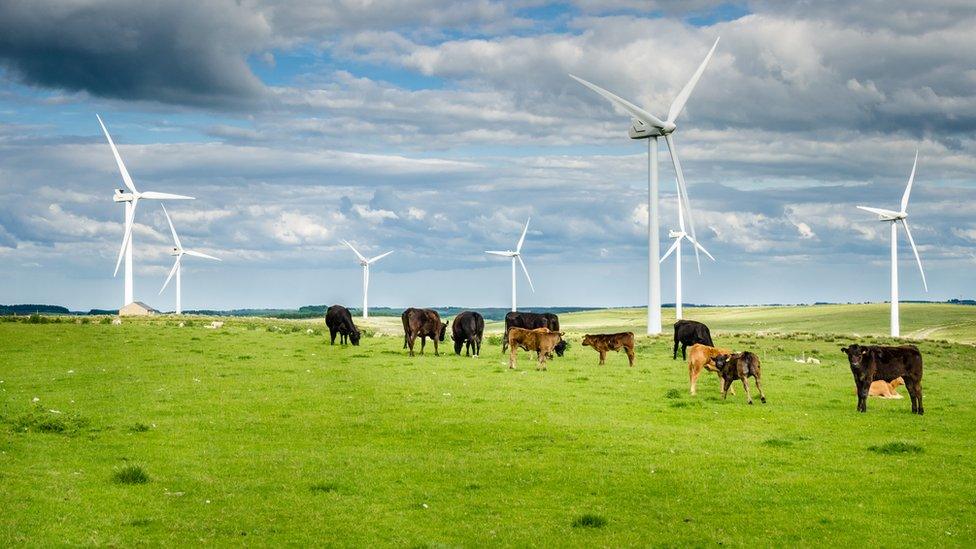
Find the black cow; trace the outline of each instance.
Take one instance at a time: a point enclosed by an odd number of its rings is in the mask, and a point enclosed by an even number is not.
[[[674,338],[673,359],[676,359],[678,347],[680,342],[683,361],[686,359],[686,348],[695,344],[699,343],[710,347],[714,347],[708,327],[704,324],[699,322],[687,320],[680,320],[674,323]]]
[[[434,344],[435,354],[439,356],[438,341],[444,341],[448,324],[441,321],[438,313],[430,309],[407,308],[401,317],[405,333],[405,347],[409,347],[409,356],[414,356],[413,346],[417,337],[421,338],[421,349],[419,353],[423,354],[427,336],[431,338]]]
[[[469,356],[473,350],[474,357],[479,357],[484,328],[484,318],[480,313],[472,311],[464,311],[456,316],[453,320],[452,325],[452,337],[454,341],[454,347],[456,355],[460,355],[462,347],[465,347],[465,356]]]
[[[903,378],[906,388],[911,396],[912,412],[920,415],[924,414],[921,382],[923,370],[922,356],[915,345],[893,346],[863,346],[855,344],[841,349],[847,354],[857,390],[858,401],[856,409],[860,412],[866,412],[866,406],[872,382],[878,380],[890,382],[899,377]]]
[[[334,345],[337,334],[340,334],[340,344],[346,344],[347,338],[354,346],[358,346],[361,335],[359,329],[354,325],[350,311],[345,307],[337,304],[329,307],[326,314],[325,321],[329,329],[331,338],[331,344]]]
[[[513,311],[506,314],[505,321],[505,331],[503,339],[503,353],[507,350],[508,344],[508,333],[511,327],[517,327],[530,330],[538,328],[547,328],[551,331],[556,332],[560,332],[559,320],[557,315],[552,313],[545,313],[517,312]],[[566,340],[562,340],[556,345],[554,349],[557,355],[561,357],[564,353],[567,346]]]

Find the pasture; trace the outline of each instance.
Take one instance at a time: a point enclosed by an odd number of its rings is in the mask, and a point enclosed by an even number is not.
[[[521,352],[518,371],[509,370],[500,349],[500,324],[490,323],[481,359],[455,357],[449,334],[439,356],[406,357],[398,318],[371,318],[361,347],[328,346],[322,322],[226,318],[224,328],[208,331],[198,317],[179,327],[177,318],[128,319],[122,324],[0,324],[0,545],[290,544],[446,546],[847,545],[969,545],[976,534],[976,452],[972,443],[976,428],[976,307],[903,304],[903,331],[931,337],[917,342],[925,358],[925,417],[912,416],[908,400],[870,400],[867,414],[856,414],[851,375],[840,346],[855,341],[885,342],[886,305],[785,308],[687,309],[686,317],[708,322],[718,345],[757,352],[763,362],[763,384],[770,403],[746,406],[741,386],[723,403],[714,373],[702,373],[697,397],[689,396],[686,363],[671,360],[671,337],[644,338],[642,308],[560,315],[571,347],[544,372],[535,372],[533,356]],[[583,333],[622,329],[638,332],[637,367],[628,369],[624,354],[610,353],[605,367],[597,366],[597,353],[578,344]],[[820,365],[792,362],[800,355],[819,358]]]

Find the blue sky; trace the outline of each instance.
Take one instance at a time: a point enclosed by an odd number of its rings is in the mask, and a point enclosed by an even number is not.
[[[976,69],[972,61],[976,15],[964,2],[885,2],[885,8],[826,1],[800,7],[758,2],[428,0],[303,2],[264,0],[143,4],[98,0],[69,3],[41,0],[0,5],[0,257],[0,303],[57,303],[80,309],[118,306],[123,284],[111,275],[121,235],[121,209],[110,197],[121,181],[94,115],[101,113],[140,189],[190,194],[198,200],[169,207],[185,245],[224,258],[222,263],[187,262],[184,271],[185,308],[287,307],[313,303],[360,303],[359,267],[339,239],[350,239],[370,255],[397,249],[372,271],[371,304],[394,306],[426,305],[507,306],[508,263],[484,255],[482,250],[512,247],[527,216],[533,219],[524,252],[537,292],[520,280],[520,303],[526,306],[646,304],[646,144],[626,138],[628,117],[565,76],[572,71],[662,115],[718,35],[723,39],[683,114],[676,134],[700,240],[719,260],[703,263],[700,277],[686,253],[685,301],[711,304],[885,300],[888,294],[888,230],[855,205],[897,207],[917,148],[920,166],[908,214],[930,284],[926,294],[901,232],[901,292],[904,299],[971,298],[976,264]],[[156,295],[170,266],[168,230],[157,203],[141,204],[136,229],[136,297],[165,310],[173,307],[172,290]],[[662,145],[662,239],[676,222],[674,175]],[[665,302],[673,299],[673,260],[663,264]]]

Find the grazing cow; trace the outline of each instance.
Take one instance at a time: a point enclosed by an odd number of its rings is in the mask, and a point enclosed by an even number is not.
[[[439,356],[438,341],[444,341],[448,324],[441,321],[438,313],[430,309],[409,308],[402,314],[402,320],[405,332],[405,346],[409,347],[409,355],[414,357],[414,343],[418,336],[421,340],[421,347],[420,354],[423,355],[427,337],[431,338],[434,344],[435,356]]]
[[[508,349],[508,332],[513,327],[517,327],[526,329],[547,328],[551,331],[556,332],[560,331],[560,326],[558,316],[552,313],[545,313],[517,312],[513,311],[506,314],[505,321],[505,333],[503,339],[503,353]],[[559,345],[555,350],[557,356],[563,356],[566,346],[566,341],[561,341]]]
[[[758,356],[751,352],[746,351],[741,353],[725,354],[715,357],[714,361],[723,380],[723,399],[726,398],[728,390],[736,379],[741,380],[747,397],[748,404],[753,404],[747,379],[748,375],[754,377],[756,385],[762,403],[767,403],[761,385],[761,375],[760,362]]]
[[[452,322],[452,337],[454,341],[454,349],[456,354],[460,355],[462,347],[465,347],[465,356],[469,356],[473,352],[474,357],[478,357],[480,353],[481,342],[483,337],[484,327],[484,318],[480,313],[472,311],[464,311],[456,316]]]
[[[904,397],[897,392],[897,387],[904,384],[904,380],[900,377],[894,380],[890,383],[882,380],[873,381],[869,390],[869,396],[874,396],[885,399],[900,399]],[[857,394],[857,390],[855,387],[855,394]]]
[[[674,336],[673,359],[676,359],[679,344],[681,345],[682,359],[686,360],[686,348],[696,344],[703,344],[713,348],[714,346],[708,327],[704,324],[699,322],[687,320],[680,320],[674,323]]]
[[[508,332],[508,345],[510,353],[509,368],[515,369],[518,348],[531,352],[536,351],[538,363],[537,369],[546,370],[546,362],[552,355],[557,346],[562,340],[563,332],[555,332],[545,328],[539,328],[531,330],[517,327],[512,327]]]
[[[599,364],[604,365],[607,352],[625,350],[629,360],[629,366],[633,367],[635,358],[634,347],[634,332],[622,332],[624,333],[589,335],[585,334],[581,345],[593,347],[599,354],[600,359]]]
[[[350,312],[346,307],[337,304],[329,307],[326,314],[325,321],[330,333],[331,340],[331,344],[335,345],[336,335],[340,334],[340,344],[347,344],[347,338],[354,346],[358,346],[361,337],[360,332],[353,322]]]
[[[847,354],[854,379],[858,397],[857,410],[866,413],[866,404],[872,382],[880,380],[891,382],[900,376],[903,380],[912,402],[912,412],[920,415],[924,414],[921,382],[923,371],[922,357],[917,347],[913,345],[895,346],[863,346],[856,344],[840,349]]]
[[[688,363],[691,395],[696,395],[697,391],[697,380],[703,368],[717,373],[720,383],[720,392],[723,392],[723,378],[714,361],[717,356],[732,354],[732,350],[712,347],[701,344],[695,344],[690,347]],[[734,395],[734,388],[731,393]]]

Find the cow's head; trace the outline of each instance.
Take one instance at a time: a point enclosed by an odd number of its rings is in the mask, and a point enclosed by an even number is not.
[[[441,322],[440,325],[439,340],[443,342],[445,340],[448,323],[446,322]]]
[[[730,354],[722,354],[714,357],[713,361],[716,367],[720,371],[724,371],[728,365],[732,363],[734,355]]]
[[[562,338],[564,332],[554,332],[559,335],[560,339],[558,343],[554,346],[554,350],[557,356],[562,357],[565,351],[568,347],[568,342]]]
[[[582,345],[585,346],[591,346],[593,343],[592,336],[588,334],[587,334],[583,336]]]
[[[852,346],[840,348],[847,355],[851,369],[860,369],[869,351],[868,347],[857,345],[859,344],[850,345]]]
[[[353,346],[358,346],[361,338],[361,333],[358,329],[354,329],[349,333],[349,338]]]

